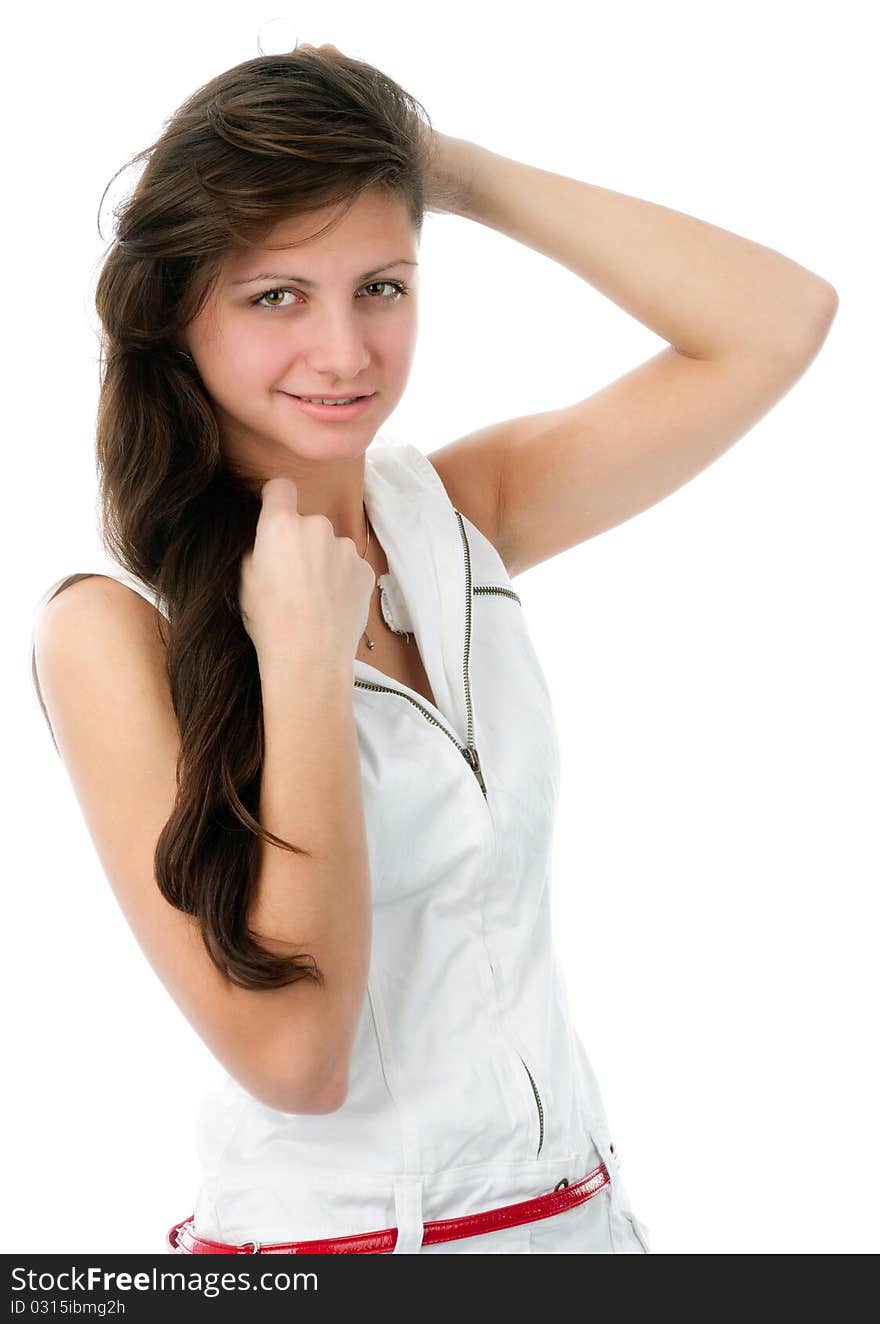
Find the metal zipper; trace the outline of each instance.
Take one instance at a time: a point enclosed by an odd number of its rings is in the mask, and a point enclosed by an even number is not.
[[[406,699],[416,707],[426,718],[430,722],[445,734],[461,753],[476,775],[484,795],[487,796],[486,788],[481,772],[476,749],[463,746],[456,739],[427,709],[410,695],[396,688],[367,680],[355,679],[355,686],[375,691],[386,692],[397,695]]]
[[[522,606],[521,600],[518,594],[513,590],[505,586],[485,585],[478,585],[473,588],[473,594],[498,594],[510,597]]]
[[[472,579],[469,545],[461,513],[457,508],[453,508],[459,524],[465,558],[466,572],[466,626],[463,665],[463,673],[467,714],[467,747],[463,752],[471,765],[485,797],[488,798],[477,751],[473,741],[473,716],[469,682],[469,656],[471,629]]]
[[[478,752],[473,741],[473,712],[469,680],[469,656],[472,618],[471,607],[473,595],[480,593],[497,593],[512,598],[522,605],[519,596],[506,586],[482,585],[472,586],[470,548],[461,513],[453,507],[459,526],[465,559],[466,575],[466,620],[463,674],[467,715],[467,745],[463,746],[433,714],[409,694],[391,686],[355,678],[355,686],[375,691],[393,693],[408,700],[434,725],[446,735],[461,753],[474,772],[484,796],[488,801],[487,790],[482,774]],[[518,1054],[530,1081],[538,1112],[539,1124],[539,1142],[536,1157],[540,1156],[544,1137],[544,1112],[542,1103],[535,1081],[522,1057]]]
[[[536,1159],[540,1155],[543,1144],[544,1132],[544,1114],[543,1107],[537,1087],[530,1071],[522,1057],[518,1054],[529,1078],[538,1110],[540,1131],[539,1138],[539,1143],[536,1155]]]
[[[488,800],[487,789],[482,773],[478,752],[473,742],[473,714],[471,701],[468,670],[471,624],[471,570],[469,545],[460,512],[456,508],[455,513],[459,523],[465,557],[467,586],[466,601],[466,629],[463,670],[467,713],[467,745],[463,746],[434,715],[410,695],[394,687],[360,679],[353,680],[355,686],[371,690],[395,694],[408,700],[434,725],[446,735],[461,753],[476,777],[485,799]]]
[[[543,1145],[544,1133],[544,1109],[536,1083],[528,1067],[522,1057],[518,1054],[529,1079],[537,1108],[539,1123],[539,1141],[536,1158],[540,1156]],[[518,594],[506,586],[498,585],[476,585],[473,589],[473,594],[496,594],[506,596],[514,600],[522,607],[522,603]],[[563,1179],[555,1189],[568,1184],[567,1179]]]

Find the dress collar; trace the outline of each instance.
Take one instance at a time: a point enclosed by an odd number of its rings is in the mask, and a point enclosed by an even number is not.
[[[465,549],[456,511],[436,470],[424,454],[411,444],[375,438],[365,455],[364,500],[368,515],[385,552],[389,571],[379,579],[385,581],[392,610],[414,635],[436,703],[436,712],[463,745],[467,742],[468,718],[465,694],[464,657],[467,616],[467,569]],[[355,675],[408,692],[425,705],[425,698],[356,656],[354,660]]]

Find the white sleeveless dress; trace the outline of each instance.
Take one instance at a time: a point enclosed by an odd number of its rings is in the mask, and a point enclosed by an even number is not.
[[[390,566],[379,581],[383,614],[391,629],[413,631],[437,705],[358,658],[354,659],[354,702],[373,895],[372,955],[367,991],[354,1043],[346,1102],[329,1115],[288,1115],[259,1102],[222,1068],[198,1110],[194,1132],[202,1178],[192,1206],[196,1234],[227,1243],[307,1240],[398,1227],[396,1253],[646,1253],[648,1232],[629,1206],[596,1077],[573,1024],[551,929],[551,858],[559,779],[559,748],[550,695],[529,634],[520,599],[492,542],[453,506],[435,469],[417,447],[378,435],[366,452],[364,502]],[[423,1222],[474,1213],[547,1194],[565,1178],[572,1184],[604,1162],[612,1181],[585,1203],[544,1220],[438,1244],[421,1245]],[[162,609],[152,590],[111,561],[96,571],[120,579]],[[188,1214],[169,1210],[171,1224]]]

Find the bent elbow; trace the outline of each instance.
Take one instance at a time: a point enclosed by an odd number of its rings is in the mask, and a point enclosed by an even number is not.
[[[262,1076],[264,1082],[268,1080],[272,1099],[271,1106],[277,1110],[292,1115],[316,1115],[332,1113],[343,1107],[348,1094],[349,1082],[350,1050],[346,1051],[330,1040],[322,1021],[311,1024],[304,1021],[299,1024],[296,1037],[274,1046],[269,1060],[264,1060]]]
[[[343,1107],[346,1101],[348,1093],[348,1082],[347,1073],[343,1076],[338,1075],[313,1086],[309,1098],[310,1106],[309,1111],[320,1114],[327,1114],[337,1111]]]
[[[812,298],[811,307],[811,315],[807,321],[807,331],[812,340],[818,340],[820,344],[824,341],[836,316],[839,305],[839,297],[836,289],[829,282],[822,280]]]
[[[292,1085],[289,1081],[271,1092],[271,1102],[266,1099],[270,1107],[289,1115],[319,1115],[332,1113],[343,1107],[348,1093],[348,1080],[336,1077],[329,1081],[299,1081]]]

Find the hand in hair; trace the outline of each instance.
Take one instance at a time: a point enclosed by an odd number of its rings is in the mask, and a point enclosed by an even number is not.
[[[317,47],[310,43],[302,43],[297,45],[293,53],[299,50],[307,49],[308,50],[316,50],[320,52],[331,53],[341,56],[342,52],[338,50],[335,46],[329,43],[325,43]]]
[[[440,133],[418,118],[412,128],[419,141],[425,176],[425,209],[432,212],[465,215],[470,204],[472,183],[477,163],[475,154],[481,150],[472,142]],[[347,58],[336,46],[330,43],[324,43],[317,47],[310,43],[300,43],[293,51],[309,50],[332,57]]]

